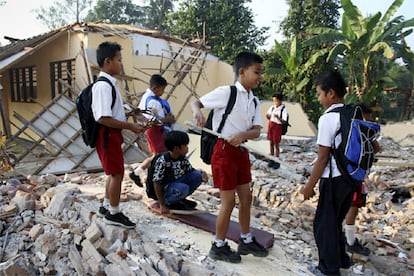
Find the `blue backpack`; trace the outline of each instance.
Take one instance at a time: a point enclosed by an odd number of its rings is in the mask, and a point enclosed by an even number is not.
[[[167,100],[161,98],[156,96],[150,95],[152,96],[148,96],[145,103],[145,109],[149,108],[148,107],[148,102],[149,104],[150,100],[157,100],[161,105],[165,115],[169,114],[171,112],[171,108],[170,105]],[[172,124],[170,123],[163,123],[164,132],[168,132],[171,130]]]
[[[335,136],[341,134],[342,141],[336,149],[333,140],[331,150],[336,160],[337,165],[342,175],[346,178],[349,183],[358,183],[362,182],[369,172],[375,159],[373,142],[378,136],[380,132],[380,125],[373,122],[365,121],[363,116],[362,109],[358,106],[345,105],[342,107],[338,107],[328,112],[338,112],[340,115],[340,119],[341,127]]]

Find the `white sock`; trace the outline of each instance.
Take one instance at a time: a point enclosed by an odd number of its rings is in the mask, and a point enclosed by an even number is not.
[[[250,233],[242,234],[240,236],[242,240],[243,238],[244,243],[249,243],[253,242],[252,238],[252,234],[249,232]]]
[[[140,166],[134,170],[134,174],[137,176],[141,176],[139,175],[145,172],[144,171]]]
[[[119,213],[120,212],[119,208],[119,204],[118,206],[110,206],[109,208],[110,214],[114,215],[115,214]]]
[[[107,198],[105,197],[103,201],[103,204],[102,205],[106,208],[108,208],[110,206],[110,202],[109,198]]]
[[[215,237],[213,242],[214,242],[217,247],[221,247],[225,245],[226,243],[226,241],[224,240],[219,239],[216,237]]]
[[[345,230],[345,234],[348,245],[352,246],[354,244],[355,240],[356,226],[354,225],[349,225],[345,224],[344,228]]]

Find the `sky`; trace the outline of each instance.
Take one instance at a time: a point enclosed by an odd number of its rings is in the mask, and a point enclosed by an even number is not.
[[[33,10],[42,6],[46,8],[58,0],[6,0],[6,4],[0,7],[0,42],[2,46],[8,42],[2,37],[7,36],[15,38],[24,39],[44,33],[48,31],[46,26],[36,19],[36,14]],[[285,0],[252,0],[249,5],[255,17],[255,26],[260,27],[267,26],[271,28],[268,33],[270,37],[262,48],[267,49],[271,48],[274,44],[275,39],[281,40],[283,38],[278,31],[279,22],[287,15],[288,7]],[[379,11],[383,14],[390,5],[392,4],[393,0],[352,0],[353,4],[357,6],[363,16],[375,13]],[[403,15],[406,20],[414,18],[414,0],[405,0],[394,16]],[[414,49],[414,34],[412,34],[406,39],[411,48]],[[143,1],[133,0],[134,3],[141,5]]]

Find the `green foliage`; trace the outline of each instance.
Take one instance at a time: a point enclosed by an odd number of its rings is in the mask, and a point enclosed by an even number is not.
[[[192,39],[205,39],[207,45],[211,46],[213,54],[217,56],[222,60],[233,63],[235,56],[242,51],[256,51],[258,46],[263,45],[266,38],[265,34],[269,28],[265,27],[259,29],[255,26],[252,11],[244,5],[251,0],[235,0],[231,1],[225,0],[185,0],[181,2],[177,11],[169,15],[168,26],[169,31],[181,37]]]
[[[144,18],[142,20],[141,25],[146,28],[164,31],[167,30],[167,26],[168,16],[169,13],[173,12],[174,8],[174,3],[178,0],[150,0],[148,6],[143,7]]]
[[[102,21],[107,23],[120,24],[125,24],[136,25],[140,23],[141,19],[144,15],[143,9],[140,6],[133,4],[131,0],[113,0],[109,1],[105,0],[98,0],[96,5],[88,14],[84,20],[91,22],[96,21]]]
[[[60,1],[55,1],[50,7],[46,8],[41,6],[40,8],[35,10],[37,14],[36,18],[44,24],[51,29],[55,29],[74,22],[80,22],[81,14],[83,12],[90,8],[92,0],[64,0]]]

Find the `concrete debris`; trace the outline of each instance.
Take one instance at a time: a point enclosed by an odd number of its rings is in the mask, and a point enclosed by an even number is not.
[[[316,156],[317,146],[312,142],[307,142],[306,147],[284,148],[280,159],[292,165],[293,170],[273,169],[258,157],[252,158],[253,172],[252,190],[253,194],[252,226],[263,229],[275,235],[275,243],[268,258],[260,259],[244,255],[242,264],[237,265],[214,261],[207,257],[212,235],[199,230],[195,230],[167,217],[154,215],[148,211],[143,202],[146,198],[145,190],[134,185],[126,176],[123,184],[121,208],[137,225],[136,229],[130,230],[108,225],[96,214],[104,193],[105,176],[101,174],[74,173],[61,176],[48,175],[42,176],[30,176],[26,180],[10,179],[0,186],[0,259],[0,274],[11,275],[249,275],[249,271],[258,275],[309,275],[305,267],[318,261],[317,252],[312,230],[312,224],[317,202],[317,196],[306,202],[298,192],[312,169],[309,165]],[[341,275],[414,275],[414,265],[414,199],[411,198],[414,186],[414,168],[409,166],[374,166],[367,180],[369,192],[366,207],[360,209],[357,221],[357,238],[372,251],[370,256],[352,255],[354,264],[349,270],[341,270]],[[400,164],[409,163],[414,159],[414,147],[402,147],[390,140],[383,138],[381,142],[383,150],[378,157],[381,161],[387,160],[396,161]],[[206,184],[201,186],[192,197],[204,209],[216,214],[220,202],[217,190]],[[237,209],[231,217],[237,221]],[[254,273],[248,266],[254,266]]]

